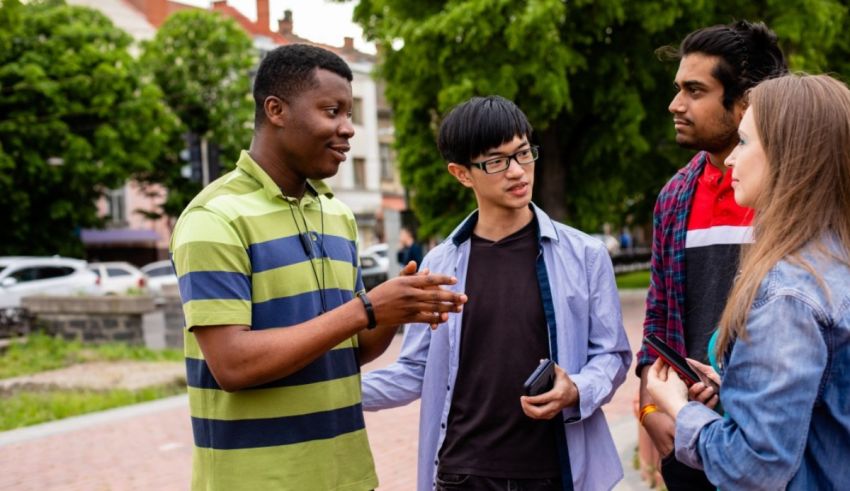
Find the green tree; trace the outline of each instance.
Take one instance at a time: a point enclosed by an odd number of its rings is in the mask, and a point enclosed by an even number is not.
[[[382,61],[379,74],[387,80],[387,97],[394,110],[398,158],[404,184],[411,190],[412,204],[425,234],[445,234],[474,206],[470,193],[462,190],[447,173],[434,144],[440,117],[454,105],[475,95],[499,94],[515,101],[529,116],[543,150],[536,168],[535,200],[554,217],[589,231],[598,230],[603,222],[621,223],[626,215],[634,214],[639,222],[647,222],[659,188],[691,155],[675,146],[668,108],[676,64],[660,62],[655,49],[681,40],[690,30],[739,18],[765,21],[778,33],[795,69],[821,70],[828,67],[828,49],[836,40],[846,19],[846,8],[837,0],[721,2],[680,0],[465,0],[406,2],[399,0],[361,0],[354,14],[369,38],[381,45]]]
[[[121,186],[133,173],[151,170],[177,126],[177,121],[162,102],[159,87],[143,81],[139,65],[127,51],[132,39],[113,25],[104,15],[91,9],[67,6],[58,1],[21,3],[17,0],[5,0],[0,5],[0,210],[0,229],[4,238],[0,243],[0,254],[51,254],[80,255],[83,249],[77,234],[80,228],[100,226],[102,220],[97,216],[96,200],[107,189]]]
[[[187,10],[171,15],[161,27],[153,40],[145,44],[142,60],[163,92],[166,103],[180,119],[184,133],[191,133],[219,150],[221,164],[234,165],[241,148],[245,148],[251,137],[253,116],[250,71],[255,64],[256,56],[250,38],[234,21],[213,12],[198,10]],[[181,169],[185,163],[174,153],[151,174],[145,177],[146,181],[166,184],[169,197],[160,213],[176,217],[202,186],[181,175]]]

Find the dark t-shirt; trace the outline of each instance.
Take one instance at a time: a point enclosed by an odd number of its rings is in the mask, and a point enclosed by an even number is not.
[[[751,234],[752,210],[741,207],[734,201],[734,191],[731,185],[731,172],[723,173],[709,162],[698,180],[688,220],[685,255],[686,273],[684,331],[687,355],[703,363],[708,363],[707,350],[709,340],[716,328],[730,292],[738,266],[741,244],[750,240]]]
[[[459,368],[449,416],[447,434],[439,454],[439,472],[502,478],[558,478],[560,474],[553,421],[534,420],[523,414],[519,400],[523,392],[523,383],[543,358],[549,358],[548,337],[536,271],[538,249],[536,224],[533,220],[529,225],[512,235],[495,243],[472,235],[465,291],[469,299],[463,313]]]

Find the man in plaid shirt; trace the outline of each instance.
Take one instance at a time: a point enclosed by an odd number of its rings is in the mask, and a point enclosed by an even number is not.
[[[747,106],[746,91],[763,80],[787,72],[786,63],[775,36],[763,23],[740,22],[703,28],[688,35],[674,54],[680,61],[674,84],[677,92],[668,108],[673,115],[677,144],[699,151],[690,162],[676,173],[660,192],[654,209],[651,278],[647,299],[644,335],[655,334],[683,355],[704,363],[708,361],[708,342],[715,329],[733,281],[741,244],[751,241],[752,211],[735,204],[730,173],[726,173],[725,160],[739,140],[737,128]],[[657,356],[644,345],[639,352],[636,371],[641,378],[640,399],[642,424],[662,456],[661,472],[668,490],[715,490],[703,473],[678,462],[673,454],[675,422],[663,412],[657,411],[645,389],[645,374]],[[698,383],[691,387],[691,397],[711,405],[717,404],[717,397],[711,389]]]

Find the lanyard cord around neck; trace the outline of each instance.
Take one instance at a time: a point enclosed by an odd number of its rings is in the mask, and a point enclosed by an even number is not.
[[[323,245],[324,239],[324,216],[321,198],[317,193],[316,198],[319,202],[320,212],[320,227],[319,248],[321,255],[321,283],[313,261],[313,250],[312,241],[309,233],[310,231],[303,212],[300,207],[300,200],[298,201],[299,215],[300,213],[305,228],[302,234],[297,218],[294,213],[292,200],[288,202],[291,215],[294,223],[298,232],[299,240],[306,255],[315,279],[317,287],[319,291],[322,310],[321,314],[327,313],[327,308],[324,294],[325,286],[325,277],[324,258],[326,255]],[[284,192],[280,190],[286,199],[291,200]]]

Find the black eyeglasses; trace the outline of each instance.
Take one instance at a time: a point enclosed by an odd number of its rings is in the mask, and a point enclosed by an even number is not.
[[[536,161],[539,156],[539,146],[530,146],[529,148],[523,149],[510,155],[490,159],[479,162],[470,162],[469,165],[477,167],[488,174],[500,173],[506,171],[510,166],[511,160],[515,160],[519,165],[527,165]]]

